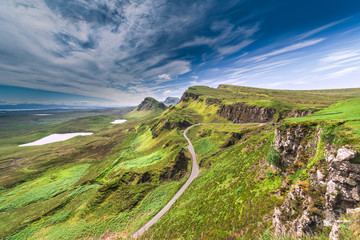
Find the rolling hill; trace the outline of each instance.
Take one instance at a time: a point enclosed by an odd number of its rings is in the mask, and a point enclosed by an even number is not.
[[[123,124],[106,126],[103,121],[86,120],[94,117],[80,119],[79,127],[95,131],[94,135],[45,146],[18,148],[14,145],[2,151],[0,157],[1,188],[0,193],[0,238],[11,239],[118,239],[127,238],[156,214],[172,197],[185,182],[190,173],[191,163],[183,133],[186,128],[197,123],[223,123],[198,125],[189,130],[188,135],[194,146],[201,172],[166,214],[140,238],[147,239],[280,239],[286,235],[289,239],[326,239],[337,226],[341,227],[337,234],[347,239],[359,239],[357,228],[360,216],[350,213],[348,209],[356,209],[360,203],[359,193],[360,181],[356,176],[360,167],[357,153],[360,149],[360,118],[359,89],[300,91],[272,90],[225,85],[220,85],[217,89],[201,86],[190,87],[183,95],[179,104],[168,108],[153,98],[146,98],[135,110],[123,116],[129,120]],[[46,126],[50,134],[52,129],[63,130],[69,127],[70,121],[53,126]],[[339,223],[335,221],[343,218],[350,220]],[[71,122],[75,131],[77,119]],[[90,125],[80,124],[89,121]],[[25,136],[18,136],[17,141]]]

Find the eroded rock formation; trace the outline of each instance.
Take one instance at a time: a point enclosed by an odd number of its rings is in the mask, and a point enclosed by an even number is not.
[[[273,220],[274,234],[279,237],[290,235],[295,235],[299,237],[312,232],[323,227],[333,227],[329,239],[338,239],[339,217],[360,205],[360,165],[353,161],[358,154],[349,146],[344,146],[337,150],[331,145],[327,145],[324,150],[324,156],[314,165],[309,164],[310,160],[314,159],[316,151],[313,151],[319,140],[320,130],[315,130],[309,131],[309,127],[298,125],[284,130],[277,130],[275,143],[274,145],[282,155],[283,163],[286,168],[283,172],[284,176],[296,173],[301,177],[298,181],[294,183],[283,182],[283,193],[284,201],[274,209]]]
[[[246,105],[245,103],[233,103],[235,104],[227,105],[221,105],[221,106],[217,112],[217,114],[232,121],[234,123],[238,123],[255,122],[262,123],[272,121],[274,116],[276,112],[276,110],[272,108],[267,108],[255,106]]]

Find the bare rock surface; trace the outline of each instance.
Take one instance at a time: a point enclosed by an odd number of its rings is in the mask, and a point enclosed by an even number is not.
[[[312,169],[309,169],[309,176],[306,182],[298,182],[291,186],[285,196],[285,200],[280,205],[275,208],[273,216],[273,224],[275,235],[281,237],[291,234],[300,237],[317,229],[327,226],[333,227],[329,239],[339,239],[339,217],[343,214],[359,211],[356,207],[360,205],[360,164],[351,163],[358,153],[349,146],[344,146],[337,150],[332,146],[327,145],[325,152],[325,158],[322,163]],[[292,166],[298,164],[297,161],[303,157],[308,147],[314,148],[312,140],[308,138],[302,126],[298,125],[299,126],[277,131],[274,145],[282,155],[284,166]],[[320,131],[314,134],[320,136]]]

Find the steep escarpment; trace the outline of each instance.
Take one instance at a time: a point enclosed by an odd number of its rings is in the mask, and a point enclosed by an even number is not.
[[[302,117],[314,113],[314,110],[300,110],[296,109],[292,110],[287,110],[280,113],[278,109],[269,107],[264,107],[253,105],[249,105],[244,102],[236,103],[229,105],[222,105],[217,112],[217,114],[230,120],[234,123],[259,122],[260,123],[274,121],[278,121],[285,118]],[[216,101],[212,100],[211,102],[215,102],[219,104],[222,102],[220,100]]]
[[[200,96],[192,92],[188,91],[187,91],[185,92],[184,92],[180,100],[180,101],[187,102],[191,100],[197,100],[199,97]]]
[[[259,122],[258,123],[268,122],[272,120],[273,120],[276,110],[272,108],[267,108],[255,106],[251,106],[247,105],[244,103],[235,103],[231,105],[222,105],[217,112],[217,114],[232,121],[234,123]]]
[[[281,157],[281,161],[278,165],[281,169],[283,176],[283,180],[282,187],[279,194],[284,200],[274,208],[273,221],[274,233],[277,237],[292,236],[300,237],[317,232],[322,231],[327,227],[329,232],[332,228],[330,239],[338,239],[338,230],[339,218],[348,211],[357,207],[360,203],[360,166],[356,160],[357,152],[350,146],[340,146],[338,141],[333,141],[329,138],[329,134],[325,128],[314,125],[298,125],[279,128],[276,132],[276,138],[274,147]]]
[[[255,94],[247,89],[242,89],[246,92],[236,93],[236,94],[227,88],[221,87],[217,89],[214,89],[202,87],[191,87],[181,96],[181,102],[185,104],[187,103],[196,102],[200,103],[205,102],[206,105],[216,107],[215,113],[219,116],[235,123],[239,123],[256,122],[260,123],[273,121],[276,122],[282,119],[294,117],[302,117],[314,113],[317,109],[303,109],[299,106],[293,105],[286,102],[267,99],[268,97],[264,94]],[[250,98],[240,95],[244,94]],[[256,96],[252,96],[253,93]]]

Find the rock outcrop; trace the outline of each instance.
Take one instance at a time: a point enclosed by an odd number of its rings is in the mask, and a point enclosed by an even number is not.
[[[213,104],[221,104],[222,102],[222,100],[215,98],[208,98],[205,100],[206,104],[210,105]]]
[[[306,164],[309,158],[315,155],[315,150],[319,140],[319,132],[313,126],[309,125],[302,125],[300,124],[293,127],[290,127],[284,130],[277,129],[275,133],[276,137],[275,138],[274,146],[278,149],[282,156],[282,165],[285,167],[298,165],[300,168],[302,164]]]
[[[185,91],[182,96],[180,100],[180,101],[187,102],[192,99],[193,100],[197,100],[199,97],[199,95],[195,95],[197,94],[191,92]]]
[[[165,110],[167,109],[167,106],[163,103],[160,102],[155,99],[150,97],[146,97],[138,106],[136,109],[136,111],[150,111],[158,109]]]
[[[160,181],[165,181],[170,179],[177,180],[178,180],[185,176],[186,173],[188,169],[188,164],[191,159],[190,158],[186,156],[185,151],[184,149],[181,149],[179,153],[177,155],[174,162],[169,166],[166,169],[165,167],[165,171],[160,175]]]
[[[315,149],[320,137],[320,131],[315,129],[309,132],[309,126],[296,125],[285,130],[277,130],[276,134],[276,138],[274,146],[278,149],[282,156],[284,167],[283,173],[285,177],[283,184],[283,193],[284,201],[275,208],[273,216],[273,225],[275,235],[279,237],[290,235],[294,235],[300,237],[323,227],[332,227],[330,239],[338,239],[339,225],[339,217],[357,207],[360,203],[360,165],[353,162],[357,155],[356,151],[352,150],[349,146],[344,146],[337,150],[333,146],[329,145],[324,149],[322,149],[325,153],[323,158],[318,160],[318,163],[314,165],[309,165],[309,160],[314,158],[316,153]],[[301,171],[305,172],[304,178],[289,184],[286,180],[286,176],[296,173],[301,174]]]
[[[299,117],[303,117],[314,113],[314,111],[312,110],[301,110],[295,109],[288,113],[283,117],[281,118],[288,118]]]
[[[233,103],[235,104],[227,105],[221,105],[221,106],[217,112],[217,114],[232,121],[234,123],[241,123],[254,122],[261,123],[268,122],[272,120],[276,112],[276,110],[272,108],[267,108],[247,105],[246,103]]]
[[[333,148],[327,151],[329,155],[325,158],[328,164],[327,170],[329,172],[325,181],[327,186],[325,198],[326,200],[324,226],[332,226],[341,214],[345,214],[347,210],[356,208],[360,202],[360,165],[351,163],[351,160],[355,158],[357,153],[353,150],[343,147],[342,146],[335,155]]]

